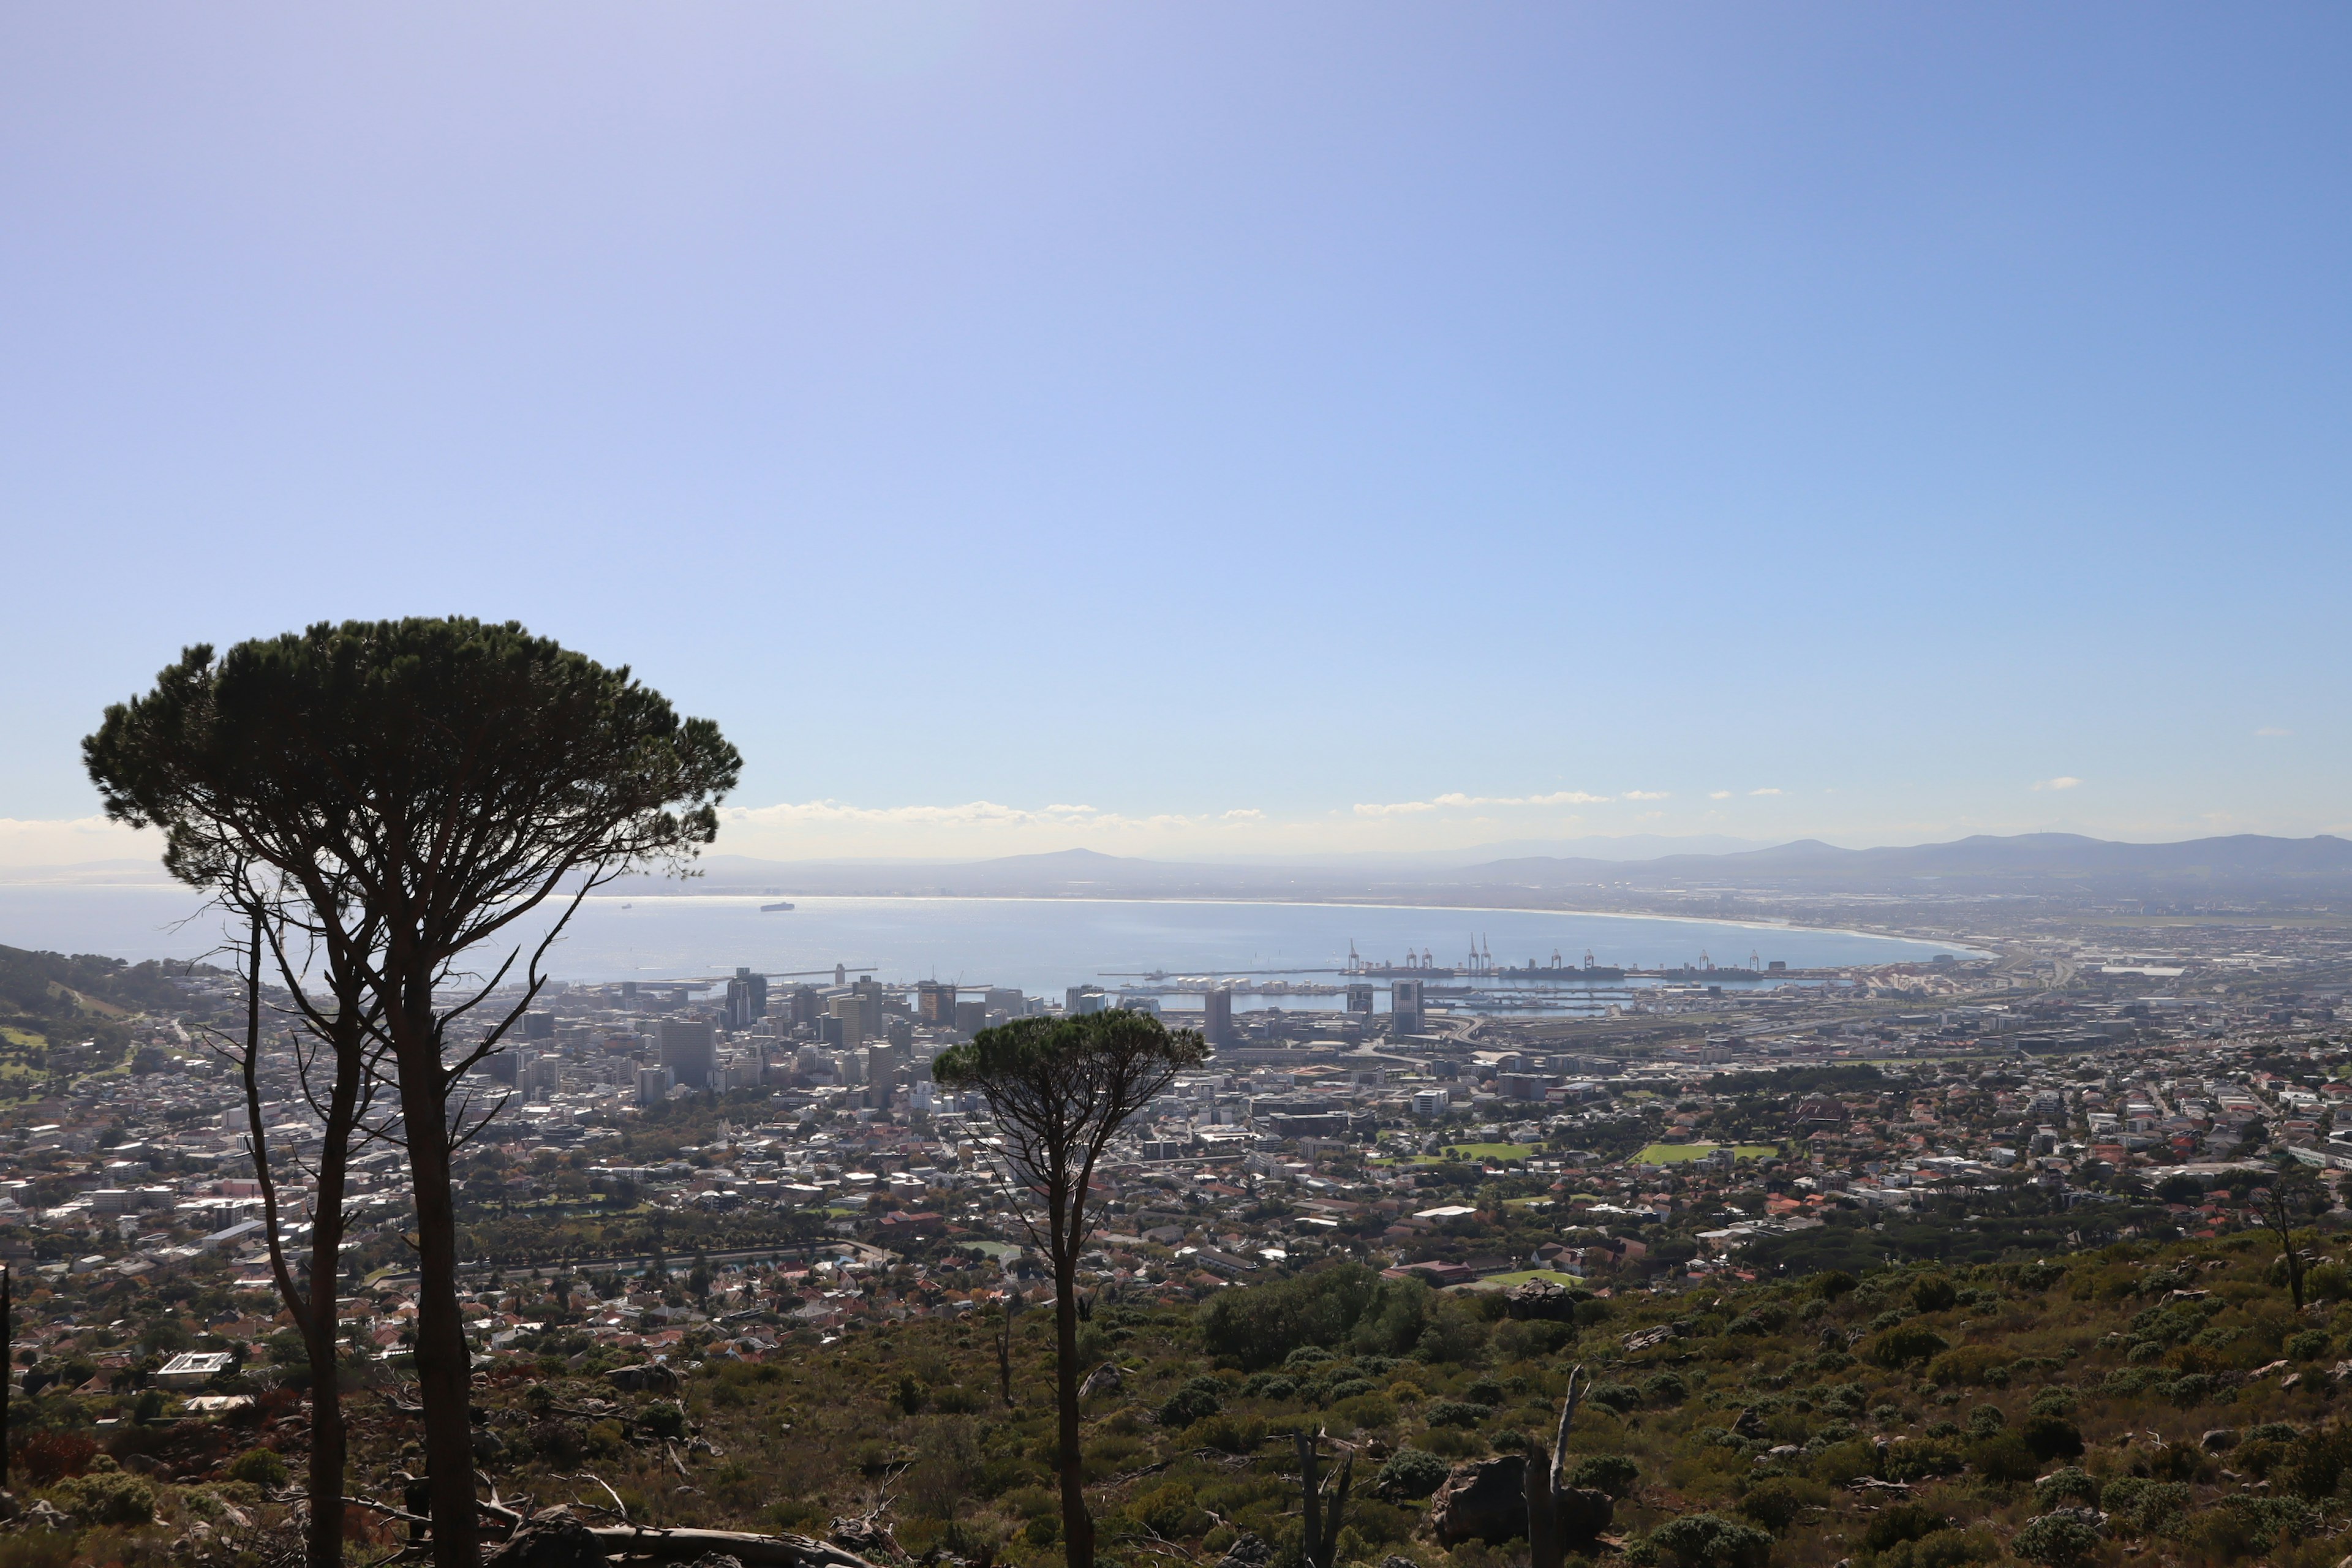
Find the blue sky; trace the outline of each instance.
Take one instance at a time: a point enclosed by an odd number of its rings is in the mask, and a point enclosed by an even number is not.
[[[101,853],[74,742],[189,641],[225,643],[328,617],[458,612],[517,619],[642,675],[738,740],[749,763],[725,847],[759,854],[981,853],[1066,847],[1202,857],[1655,832],[1890,842],[2055,826],[2134,837],[2352,829],[2342,625],[2352,475],[2351,12],[2331,6],[565,5],[15,6],[0,16],[0,521],[12,582],[0,617],[0,860]]]

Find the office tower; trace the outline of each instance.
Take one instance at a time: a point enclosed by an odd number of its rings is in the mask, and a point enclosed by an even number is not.
[[[953,1027],[956,1002],[956,987],[936,982],[923,982],[918,986],[917,1020],[927,1026]]]
[[[1229,989],[1219,987],[1211,989],[1204,997],[1203,1039],[1213,1048],[1233,1043],[1236,1037],[1233,1021],[1233,995]]]
[[[660,1028],[662,1065],[669,1072],[673,1082],[698,1089],[709,1087],[714,1057],[714,1026],[708,1021],[663,1020]]]
[[[814,986],[803,984],[793,988],[789,999],[789,1023],[794,1027],[814,1025],[825,1010],[820,994]]]
[[[672,1085],[671,1075],[666,1068],[641,1068],[636,1070],[636,1101],[640,1106],[656,1103],[667,1096]]]
[[[746,968],[739,968],[727,985],[725,1010],[727,1026],[731,1030],[745,1030],[767,1016],[767,983],[764,976],[753,973]]]
[[[523,1037],[526,1041],[552,1040],[555,1031],[555,1017],[550,1013],[534,1011],[526,1014],[523,1020],[524,1026]]]
[[[523,1087],[527,1100],[544,1101],[561,1090],[561,1059],[552,1056],[541,1056],[533,1059],[525,1070]]]
[[[814,1019],[819,1045],[828,1051],[839,1051],[846,1048],[845,1022],[839,1016],[828,1012]]]
[[[1423,1030],[1425,1022],[1422,980],[1399,980],[1391,982],[1391,1031],[1392,1035],[1417,1034]]]
[[[866,1051],[866,1079],[869,1083],[887,1087],[890,1084],[897,1071],[906,1064],[909,1054],[895,1044],[870,1046]]]
[[[1350,1014],[1371,1014],[1374,1010],[1373,1001],[1374,987],[1367,984],[1349,984],[1345,990],[1346,1000],[1345,1010]]]
[[[1090,985],[1068,987],[1066,993],[1066,1013],[1073,1016],[1102,1011],[1108,1005],[1107,994],[1100,987]]]
[[[886,997],[882,984],[868,976],[853,983],[849,990],[860,999],[862,1009],[861,1021],[867,1038],[878,1037],[883,1034]]]
[[[1008,1018],[1024,1016],[1026,1011],[1026,1003],[1023,993],[1018,988],[994,987],[986,991],[984,998],[984,1009],[986,1013],[1003,1012]]]
[[[840,1023],[842,1047],[853,1050],[863,1046],[869,1035],[866,1027],[866,1011],[864,999],[855,992],[830,997],[827,1004],[829,1014]]]
[[[986,1026],[989,1006],[982,1001],[959,1001],[955,1004],[952,1026],[958,1032],[968,1036],[976,1034]]]

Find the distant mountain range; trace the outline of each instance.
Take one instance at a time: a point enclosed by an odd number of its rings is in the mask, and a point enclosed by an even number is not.
[[[1355,898],[1442,893],[1454,898],[1480,891],[1563,894],[1583,889],[1651,893],[1715,889],[1814,895],[2017,895],[2048,897],[2320,900],[2352,898],[2352,841],[2330,836],[2295,839],[2244,835],[2161,844],[2121,844],[2067,833],[1977,837],[1942,844],[1853,850],[1811,840],[1721,853],[1673,853],[1640,860],[1527,854],[1463,866],[1372,858],[1295,864],[1212,864],[1157,861],[1077,849],[963,862],[866,860],[787,862],[720,855],[706,858],[691,890],[856,895],[1145,898]],[[635,891],[678,890],[678,885],[646,879],[628,885]]]

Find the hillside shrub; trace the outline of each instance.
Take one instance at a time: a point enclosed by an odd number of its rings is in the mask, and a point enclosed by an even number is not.
[[[269,1488],[280,1487],[286,1484],[289,1475],[288,1468],[280,1456],[268,1448],[256,1447],[239,1456],[227,1466],[224,1472],[227,1479]]]
[[[1920,1312],[1936,1312],[1949,1310],[1958,1300],[1958,1289],[1949,1279],[1939,1275],[1930,1275],[1918,1279],[1913,1284],[1910,1294],[1914,1305]]]
[[[2299,1499],[2241,1493],[2224,1498],[2211,1507],[2199,1510],[2184,1533],[2206,1555],[2227,1563],[2269,1553],[2279,1544],[2315,1535],[2321,1531],[2319,1512]]]
[[[1827,1488],[1817,1482],[1790,1477],[1773,1477],[1752,1485],[1739,1501],[1739,1510],[1746,1517],[1777,1535],[1785,1534],[1808,1507],[1825,1505],[1832,1496]]]
[[[1864,1536],[1864,1546],[1874,1553],[1884,1552],[1897,1545],[1932,1534],[1946,1528],[1947,1521],[1940,1512],[1918,1503],[1898,1503],[1887,1508],[1870,1519]]]
[[[1211,1354],[1253,1371],[1278,1364],[1300,1348],[1333,1349],[1345,1344],[1374,1354],[1401,1355],[1417,1349],[1432,1323],[1428,1288],[1419,1280],[1385,1280],[1363,1265],[1341,1263],[1291,1278],[1218,1294],[1201,1317],[1201,1334]]]
[[[2084,1440],[2078,1427],[2070,1420],[2063,1416],[2050,1415],[2032,1415],[2021,1426],[2017,1431],[2025,1445],[2041,1460],[2080,1458],[2084,1448]]]
[[[1380,1468],[1374,1488],[1383,1497],[1417,1500],[1428,1497],[1445,1482],[1451,1468],[1439,1457],[1414,1447],[1399,1450]]]
[[[2006,1387],[2010,1380],[2010,1361],[2005,1352],[1996,1347],[1983,1344],[1964,1344],[1935,1356],[1927,1369],[1927,1379],[1941,1385]]]
[[[2189,1488],[2183,1483],[2126,1476],[2105,1483],[2101,1500],[2112,1519],[2145,1533],[2160,1535],[2172,1533],[2185,1520],[2192,1497]]]
[[[1964,1457],[1955,1445],[1938,1439],[1914,1439],[1892,1443],[1885,1455],[1885,1479],[1905,1482],[1913,1482],[1956,1473],[1964,1468]]]
[[[2032,1479],[2041,1470],[2042,1459],[2023,1437],[2015,1433],[2002,1432],[1979,1442],[1970,1451],[1970,1461],[1977,1472],[1987,1480],[2001,1484],[2012,1484]]]
[[[1643,1399],[1652,1405],[1664,1407],[1679,1404],[1688,1396],[1688,1385],[1680,1375],[1670,1371],[1663,1371],[1650,1376],[1641,1384],[1640,1393]]]
[[[1768,1568],[1772,1537],[1755,1528],[1704,1512],[1675,1518],[1650,1532],[1646,1542],[1678,1568]]]
[[[56,1428],[32,1430],[11,1442],[11,1460],[24,1481],[37,1487],[47,1487],[68,1477],[79,1475],[89,1469],[100,1451],[98,1444],[85,1434]]]
[[[2098,1479],[2078,1467],[2066,1467],[2041,1479],[2035,1485],[2035,1500],[2045,1510],[2074,1504],[2096,1508],[2101,1501],[2102,1487]]]
[[[1157,1415],[1160,1424],[1171,1429],[1181,1429],[1220,1412],[1223,1385],[1213,1377],[1197,1376],[1180,1388],[1160,1407]]]
[[[1624,1456],[1612,1454],[1591,1456],[1578,1462],[1568,1473],[1567,1483],[1570,1487],[1600,1490],[1613,1498],[1622,1499],[1630,1495],[1639,1479],[1639,1469],[1634,1461]]]
[[[2011,1551],[2021,1559],[2050,1568],[2068,1568],[2089,1558],[2097,1550],[2101,1540],[2099,1532],[2091,1523],[2071,1512],[2044,1514],[2028,1522],[2011,1542]]]
[[[1932,1329],[1913,1323],[1897,1325],[1881,1332],[1869,1342],[1864,1353],[1872,1363],[1889,1370],[1898,1370],[1907,1365],[1928,1361],[1949,1348],[1948,1342]]]
[[[141,1477],[121,1471],[95,1471],[62,1481],[52,1491],[53,1501],[79,1523],[101,1526],[146,1524],[153,1520],[156,1498],[153,1487]]]
[[[1495,1415],[1492,1406],[1466,1401],[1441,1400],[1432,1404],[1424,1413],[1424,1420],[1431,1427],[1453,1427],[1475,1428]]]

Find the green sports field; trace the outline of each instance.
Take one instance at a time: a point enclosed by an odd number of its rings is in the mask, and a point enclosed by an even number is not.
[[[1633,1155],[1634,1163],[1663,1164],[1696,1161],[1712,1152],[1719,1145],[1696,1142],[1692,1143],[1652,1143]],[[1736,1158],[1762,1158],[1779,1153],[1778,1146],[1742,1144],[1732,1147]]]

